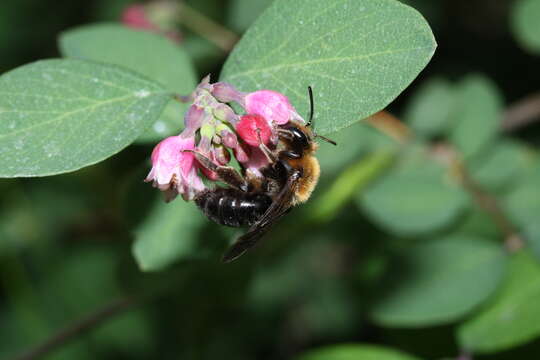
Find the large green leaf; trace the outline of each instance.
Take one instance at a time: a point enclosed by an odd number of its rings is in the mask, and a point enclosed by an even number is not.
[[[418,360],[418,358],[412,356],[392,349],[379,346],[358,344],[345,344],[341,345],[328,346],[323,348],[310,351],[300,356],[297,360]]]
[[[109,63],[119,65],[135,71],[161,83],[169,91],[186,95],[192,92],[196,84],[194,69],[189,58],[180,46],[176,45],[162,36],[145,31],[137,31],[120,25],[108,24],[98,24],[78,28],[62,33],[59,39],[59,45],[63,56]],[[156,140],[179,132],[183,125],[183,115],[186,109],[186,105],[175,102],[171,102],[160,117],[144,135],[137,139],[142,142]]]
[[[491,353],[496,352],[523,344],[540,336],[540,308],[537,303],[540,296],[540,264],[528,253],[523,251],[514,255],[510,263],[509,273],[504,286],[496,299],[481,312],[460,326],[458,330],[458,339],[462,347],[474,352],[485,353]]]
[[[447,174],[445,169],[421,152],[414,151],[404,157],[403,162],[366,190],[358,195],[357,200],[359,205],[372,220],[389,231],[398,235],[411,235],[434,231],[451,223],[465,208],[469,199],[464,191],[456,184],[452,183]]]
[[[307,85],[313,86],[316,111],[316,128],[322,135],[336,131],[368,116],[385,107],[411,82],[426,65],[434,52],[436,45],[432,32],[423,17],[413,9],[394,0],[276,0],[272,4],[246,33],[226,62],[220,79],[230,82],[244,92],[265,88],[272,89],[286,94],[301,114],[307,114],[309,105],[307,95]]]
[[[63,60],[56,59],[36,62],[16,69],[0,76],[0,177],[41,176],[69,172],[99,162],[116,153],[131,143],[156,120],[171,96],[161,85],[137,74],[115,66],[77,60]]]
[[[371,315],[378,324],[394,327],[407,327],[426,326],[447,323],[462,316],[484,301],[494,292],[504,273],[506,259],[505,254],[500,244],[480,238],[461,235],[456,235],[445,238],[421,243],[406,250],[394,265],[388,275],[388,280],[381,283],[381,295],[377,300]]]
[[[465,77],[456,87],[457,96],[455,106],[455,110],[452,115],[452,129],[450,134],[450,138],[457,147],[466,157],[474,154],[486,147],[495,137],[500,126],[502,111],[502,100],[496,85],[488,78],[482,75],[475,74]]]
[[[132,250],[139,267],[144,271],[156,271],[161,270],[179,260],[189,257],[198,255],[192,253],[197,246],[197,236],[201,226],[205,221],[203,215],[193,204],[189,204],[180,199],[167,204],[160,200],[145,221],[138,228],[135,233],[136,239],[133,245]]]
[[[536,54],[540,54],[540,21],[538,21],[540,17],[540,0],[519,0],[514,3],[512,11],[511,23],[513,32],[519,43],[526,49]]]

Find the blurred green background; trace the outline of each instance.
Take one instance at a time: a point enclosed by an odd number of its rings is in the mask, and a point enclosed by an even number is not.
[[[538,155],[540,135],[540,0],[408,0],[430,22],[439,46],[432,61],[415,82],[387,109],[397,118],[358,124],[333,136],[340,148],[322,144],[320,154],[323,176],[312,200],[286,217],[263,244],[234,264],[219,264],[220,255],[236,232],[211,224],[177,200],[178,213],[168,208],[170,221],[193,216],[192,223],[173,226],[174,260],[158,271],[142,272],[136,260],[138,248],[132,249],[134,234],[153,232],[150,209],[163,207],[159,193],[141,181],[149,170],[150,145],[135,144],[104,162],[70,174],[43,178],[0,180],[0,359],[12,359],[58,334],[64,341],[44,359],[290,359],[316,348],[345,343],[365,343],[393,348],[423,359],[534,359],[540,357],[540,225],[540,161]],[[122,11],[132,0],[58,1],[0,1],[0,72],[43,58],[58,57],[56,35],[77,25],[103,21],[120,21]],[[240,35],[271,1],[267,0],[195,0],[187,2],[201,17]],[[215,80],[227,54],[190,25],[176,27],[200,77],[210,72]],[[331,350],[304,356],[310,359],[372,359],[354,355],[354,349]],[[101,319],[100,310],[112,310]],[[81,323],[85,331],[73,331]]]

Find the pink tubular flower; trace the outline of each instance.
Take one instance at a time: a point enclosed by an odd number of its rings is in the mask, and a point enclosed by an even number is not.
[[[197,173],[193,154],[184,150],[193,150],[195,147],[195,142],[193,137],[171,136],[161,141],[154,149],[151,156],[152,168],[145,181],[149,182],[152,181],[154,186],[166,192],[166,200],[169,201],[175,198],[180,193],[185,200],[191,200],[198,192],[203,191],[205,187]]]
[[[248,114],[254,114],[259,115],[269,121],[278,125],[286,124],[290,119],[304,121],[298,114],[285,95],[271,90],[259,90],[246,95],[244,99],[244,106]]]
[[[241,139],[245,141],[248,144],[256,147],[262,144],[268,145],[272,136],[272,130],[266,119],[265,120],[262,116],[254,114],[249,114],[241,117],[240,121],[236,124],[236,130]]]

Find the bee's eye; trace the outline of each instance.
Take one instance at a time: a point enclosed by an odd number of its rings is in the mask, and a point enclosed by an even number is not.
[[[303,148],[308,148],[309,146],[309,140],[305,133],[299,129],[295,127],[292,127],[288,130],[290,130],[294,137],[293,139],[293,143],[295,147],[297,146]]]

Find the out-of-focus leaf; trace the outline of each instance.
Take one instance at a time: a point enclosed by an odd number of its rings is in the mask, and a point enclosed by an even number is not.
[[[434,52],[436,45],[432,32],[423,17],[413,9],[396,1],[388,0],[275,0],[247,32],[227,60],[220,79],[232,83],[243,91],[252,91],[264,88],[272,89],[286,94],[301,114],[307,113],[309,106],[306,90],[309,85],[313,86],[316,111],[317,131],[322,134],[330,134],[380,110],[390,103],[418,74],[426,65]]]
[[[358,344],[344,344],[342,345],[337,345],[329,346],[307,352],[297,358],[299,360],[363,360],[418,360],[418,358],[412,356],[392,349],[379,346]]]
[[[527,244],[533,253],[537,258],[540,262],[540,222],[535,222],[537,223],[532,223],[525,227],[523,234],[526,240]]]
[[[540,336],[540,308],[537,303],[540,296],[540,265],[526,250],[513,255],[509,265],[509,272],[502,288],[495,300],[487,306],[479,313],[461,325],[458,329],[457,336],[461,347],[473,352],[484,353],[492,353],[521,345]]]
[[[31,63],[2,75],[0,81],[0,177],[44,176],[73,171],[103,160],[118,152],[131,143],[160,116],[161,112],[171,96],[161,85],[135,73],[117,66],[70,59],[55,59]]]
[[[503,203],[505,208],[513,222],[521,226],[526,226],[531,223],[537,223],[539,218],[540,210],[540,166],[537,166],[522,175],[522,181],[515,185],[509,193],[505,197]]]
[[[458,95],[456,99],[455,109],[451,117],[451,128],[450,139],[462,153],[466,157],[473,155],[482,149],[494,140],[500,125],[502,110],[502,100],[496,85],[488,78],[482,75],[474,74],[466,77],[457,85],[455,90]]]
[[[148,217],[137,229],[135,233],[136,238],[132,248],[133,253],[138,264],[142,271],[156,271],[161,270],[173,263],[179,260],[198,255],[192,253],[197,245],[197,236],[201,226],[204,222],[203,216],[199,210],[193,204],[184,202],[181,198],[169,203],[165,203],[160,199]]]
[[[540,17],[540,0],[518,0],[513,3],[511,22],[514,35],[523,48],[535,54],[540,54],[540,23],[538,20]]]
[[[494,292],[503,276],[506,262],[505,254],[500,244],[480,238],[463,235],[455,235],[445,238],[421,243],[404,251],[388,274],[388,280],[381,283],[381,295],[377,300],[371,313],[374,320],[381,325],[392,327],[412,327],[436,325],[450,322],[464,315],[483,302]]]
[[[474,179],[482,185],[489,189],[498,189],[515,179],[517,173],[524,167],[527,157],[523,146],[515,142],[507,140],[503,140],[491,147],[489,152],[485,152],[479,157],[471,160],[470,171]]]
[[[274,0],[259,0],[255,1],[251,0],[234,0],[230,2],[228,10],[227,18],[226,22],[230,28],[238,32],[244,32],[273,1]]]
[[[146,76],[164,85],[168,91],[185,95],[191,93],[196,85],[196,80],[193,66],[189,58],[182,48],[162,36],[145,31],[141,31],[130,29],[124,26],[112,24],[99,24],[80,27],[64,32],[59,38],[59,45],[63,56],[74,58],[97,61],[123,66]],[[164,137],[178,133],[183,125],[183,115],[188,106],[175,102],[171,102],[160,117],[145,134],[138,139],[139,142],[151,142]]]
[[[454,108],[456,94],[455,94],[453,86],[448,80],[440,78],[432,78],[423,84],[412,97],[406,109],[404,117],[411,127],[417,133],[424,136],[431,136],[443,134],[448,127],[451,114]]]
[[[366,190],[358,195],[357,200],[359,205],[372,220],[389,231],[398,235],[417,234],[433,231],[445,226],[452,222],[464,209],[468,202],[468,197],[457,184],[453,184],[443,168],[425,155],[414,151],[404,161],[378,181],[373,184]]]

